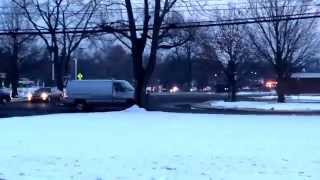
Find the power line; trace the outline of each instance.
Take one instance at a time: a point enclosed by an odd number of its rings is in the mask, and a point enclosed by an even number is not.
[[[176,11],[182,11],[180,12],[191,11],[198,11],[202,10],[207,11],[213,11],[236,10],[249,10],[254,8],[251,8],[249,3],[239,2],[238,3],[224,4],[207,4],[203,5],[197,4],[188,5],[184,4],[180,5],[175,5],[172,9]],[[280,7],[290,8],[297,7],[303,7],[316,8],[320,7],[320,4],[296,4],[294,5],[280,5]],[[101,13],[101,11],[106,11],[103,13],[112,12],[126,12],[126,8],[108,8],[101,10],[101,8],[105,8],[104,6],[100,6],[97,11],[99,13]],[[259,9],[266,8],[273,9],[271,8],[276,8],[278,7],[264,6],[262,7],[256,7]],[[12,9],[12,7],[6,6],[0,6],[0,9]],[[82,12],[74,11],[66,11],[64,12],[72,14],[76,13],[80,13]],[[133,10],[142,10],[145,8],[141,7],[133,7]],[[235,6],[240,4],[246,4],[246,6],[239,7]],[[151,6],[149,9],[151,11],[155,10]],[[33,14],[37,14],[37,12],[30,12]],[[221,6],[225,6],[225,8],[221,8]],[[9,15],[9,12],[2,12],[3,13],[8,13]],[[106,4],[102,4],[100,5],[105,5],[106,7]],[[136,3],[139,4],[144,4],[142,3]],[[257,2],[252,2],[255,3],[259,3]],[[230,8],[231,5],[231,10]],[[201,8],[199,9],[196,8]],[[1,14],[1,10],[0,13]]]
[[[213,27],[218,26],[239,25],[250,24],[263,23],[267,23],[277,21],[289,21],[298,20],[311,19],[320,18],[320,13],[314,13],[312,14],[308,14],[301,16],[301,14],[297,14],[284,16],[266,17],[250,18],[246,18],[226,20],[212,21],[204,21],[184,23],[168,24],[161,25],[161,29],[185,29],[190,28]],[[58,30],[53,33],[58,34],[84,34],[82,33],[89,34],[103,33],[124,32],[128,32],[130,29],[127,27],[112,27],[117,30],[115,31],[111,28],[95,27],[91,27],[85,30],[78,28],[69,28],[62,30]],[[0,30],[0,35],[41,35],[52,34],[47,30],[43,29],[39,31],[35,29],[31,30],[22,30],[15,32],[9,32],[6,30]],[[136,31],[142,31],[143,29],[141,25],[139,25]],[[147,29],[152,30],[153,29],[151,25]]]

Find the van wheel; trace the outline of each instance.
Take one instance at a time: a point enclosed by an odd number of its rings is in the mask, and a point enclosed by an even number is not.
[[[83,111],[87,109],[87,104],[84,102],[76,102],[75,107],[77,111]]]

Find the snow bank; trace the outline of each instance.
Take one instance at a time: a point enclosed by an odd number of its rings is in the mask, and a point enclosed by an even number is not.
[[[290,103],[264,102],[245,101],[235,102],[215,101],[211,101],[208,108],[221,109],[243,110],[253,110],[274,111],[280,111],[305,112],[316,111],[320,111],[320,103]]]
[[[313,180],[320,180],[320,144],[318,140],[320,136],[320,124],[319,117],[287,116],[253,116],[219,115],[180,114],[156,112],[146,112],[136,107],[122,112],[55,115],[0,119],[0,179],[13,180],[112,180],[116,179],[135,180],[207,180],[211,179],[240,180],[300,180],[304,179]]]
[[[137,106],[138,105],[135,105],[123,111],[125,112],[138,113],[142,113],[146,112],[146,110]]]

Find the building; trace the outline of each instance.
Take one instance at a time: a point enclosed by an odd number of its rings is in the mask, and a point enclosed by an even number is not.
[[[286,94],[313,94],[320,93],[320,73],[294,73],[288,81],[287,81],[285,90],[286,92]]]

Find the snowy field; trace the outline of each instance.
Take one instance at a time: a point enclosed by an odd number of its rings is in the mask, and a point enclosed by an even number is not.
[[[242,101],[235,102],[217,101],[208,101],[210,102],[203,103],[198,106],[201,108],[212,108],[216,109],[233,110],[262,111],[283,112],[320,112],[320,102],[296,102],[296,101],[284,103],[270,102],[264,102]]]
[[[0,179],[13,180],[151,180],[271,180],[320,180],[320,117],[316,116],[250,116],[230,115],[180,114],[156,112],[148,112],[135,108],[126,111],[109,113],[76,114],[0,119]]]

